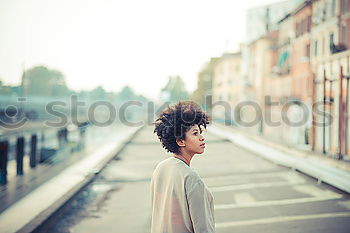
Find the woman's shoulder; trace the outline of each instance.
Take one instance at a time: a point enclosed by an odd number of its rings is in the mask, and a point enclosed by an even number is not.
[[[194,185],[198,183],[203,183],[203,182],[199,175],[194,169],[190,168],[187,172],[186,176],[185,177],[185,182],[189,185]]]
[[[157,164],[155,169],[154,172],[161,173],[171,173],[176,172],[174,173],[179,173],[179,172],[185,175],[191,171],[191,168],[184,164],[185,163],[173,157],[170,157],[161,161]]]

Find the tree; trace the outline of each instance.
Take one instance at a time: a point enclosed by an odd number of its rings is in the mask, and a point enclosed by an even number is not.
[[[99,86],[97,87],[90,92],[91,99],[95,100],[100,99],[98,100],[106,99],[106,92],[103,88],[102,86]]]
[[[22,86],[24,95],[39,96],[63,96],[68,94],[69,90],[66,86],[64,74],[57,70],[51,70],[44,66],[37,66],[23,72],[22,79]]]
[[[136,96],[136,95],[132,89],[128,86],[124,86],[123,88],[118,94],[119,99],[123,101],[128,100],[135,100]]]
[[[189,97],[189,95],[185,87],[185,83],[183,81],[180,76],[170,76],[167,83],[163,89],[162,87],[161,94],[161,98],[163,101],[176,102],[182,100],[187,100]]]
[[[212,107],[212,89],[213,71],[213,67],[218,59],[219,58],[211,58],[210,62],[206,63],[202,69],[198,74],[197,87],[197,89],[192,93],[191,98],[192,99],[200,104],[207,109],[211,109]]]

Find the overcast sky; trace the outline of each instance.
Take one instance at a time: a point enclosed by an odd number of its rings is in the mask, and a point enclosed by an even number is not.
[[[37,65],[44,65],[52,69],[57,69],[64,73],[69,88],[76,90],[89,90],[101,84],[108,91],[118,91],[125,85],[129,85],[137,92],[151,98],[156,98],[170,75],[179,75],[185,80],[187,89],[191,91],[195,89],[197,74],[203,64],[213,56],[220,56],[225,50],[230,51],[237,50],[239,43],[244,41],[245,35],[245,12],[247,8],[280,1],[272,0],[207,0],[126,0],[122,1],[116,0],[0,0],[0,78],[6,85],[16,85],[20,84],[23,67],[27,69]]]

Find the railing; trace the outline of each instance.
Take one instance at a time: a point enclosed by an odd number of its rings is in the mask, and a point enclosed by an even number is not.
[[[57,153],[67,146],[69,133],[76,133],[68,129],[70,127],[62,127],[60,128],[51,129],[45,128],[35,128],[27,130],[19,130],[6,133],[1,135],[0,142],[0,185],[6,185],[8,181],[7,177],[8,173],[8,165],[9,161],[14,160],[16,161],[16,175],[20,176],[24,175],[23,165],[23,159],[26,153],[26,149],[29,145],[29,162],[30,168],[35,168],[40,163],[44,163],[54,157]],[[89,125],[89,122],[84,122],[73,130],[77,130],[79,134],[79,140],[75,142],[75,145],[71,145],[71,150],[80,150],[84,148],[85,144],[85,136],[86,129]],[[56,146],[49,142],[55,141]],[[30,135],[30,141],[25,139]],[[46,137],[50,134],[51,132],[51,137]]]

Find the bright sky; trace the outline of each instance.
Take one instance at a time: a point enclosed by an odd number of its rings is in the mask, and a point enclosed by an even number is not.
[[[101,84],[108,91],[118,91],[125,85],[129,85],[138,93],[151,98],[156,98],[170,75],[179,75],[185,80],[187,89],[191,91],[196,88],[197,74],[203,64],[213,56],[220,56],[225,50],[234,51],[238,49],[238,44],[244,41],[245,35],[245,9],[269,3],[280,2],[275,0],[247,0],[243,1],[233,0],[126,0],[0,0],[0,79],[7,85],[20,85],[23,67],[27,69],[37,65],[45,65],[49,68],[59,70],[65,74],[68,87],[75,90],[89,90]]]

